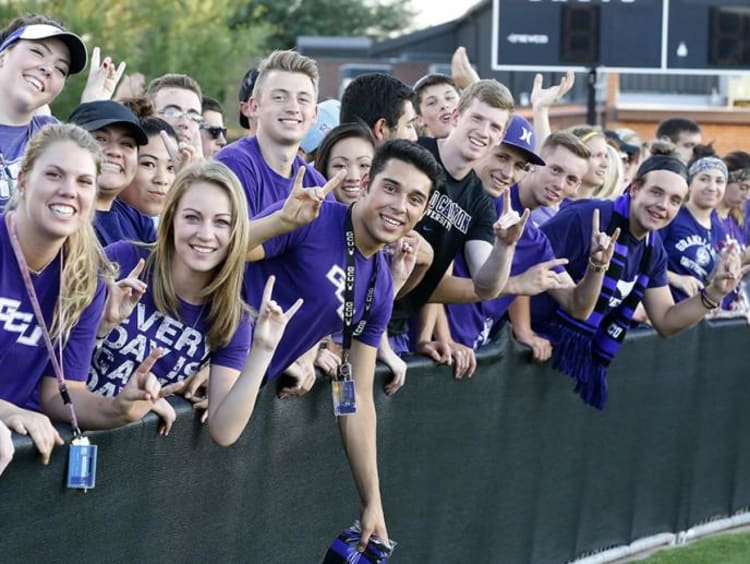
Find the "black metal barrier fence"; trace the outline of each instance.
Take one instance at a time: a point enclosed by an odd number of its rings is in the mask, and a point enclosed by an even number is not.
[[[730,514],[750,505],[750,328],[737,321],[712,326],[705,323],[668,341],[651,333],[631,335],[610,370],[610,402],[604,413],[585,407],[572,392],[572,381],[544,366],[530,364],[523,349],[506,339],[481,355],[477,372],[472,380],[454,381],[449,368],[416,359],[410,364],[407,385],[392,398],[377,391],[379,464],[389,534],[400,543],[392,560],[405,563],[485,563],[564,562],[589,552],[663,532],[676,532],[714,516]],[[91,433],[100,450],[96,489],[83,493],[63,488],[67,447],[56,448],[49,466],[43,467],[28,439],[16,436],[16,456],[0,480],[0,560],[4,562],[194,562],[317,563],[336,534],[358,516],[358,500],[332,415],[329,387],[320,381],[307,398],[277,401],[270,389],[263,392],[250,425],[237,445],[226,449],[214,445],[184,400],[174,399],[179,416],[169,437],[158,437],[156,416],[112,432]],[[385,372],[379,372],[378,384],[385,382]]]

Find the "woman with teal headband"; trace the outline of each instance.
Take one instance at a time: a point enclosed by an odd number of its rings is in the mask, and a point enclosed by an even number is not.
[[[708,282],[718,261],[718,253],[724,241],[724,232],[715,209],[724,196],[728,173],[727,168],[723,161],[717,157],[710,146],[702,149],[696,148],[697,155],[688,167],[689,199],[681,208],[672,222],[660,232],[668,259],[668,282],[675,302],[679,302],[699,293]]]

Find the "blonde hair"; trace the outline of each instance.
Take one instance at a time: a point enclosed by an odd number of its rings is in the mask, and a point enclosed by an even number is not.
[[[217,268],[212,280],[199,294],[209,306],[207,317],[208,327],[206,337],[210,349],[214,350],[229,343],[248,308],[240,296],[249,237],[248,211],[245,193],[238,179],[230,169],[220,162],[208,160],[192,164],[180,171],[167,195],[159,225],[157,240],[150,246],[152,250],[148,258],[146,268],[151,275],[151,285],[154,301],[160,312],[178,317],[178,298],[174,289],[172,266],[174,254],[174,223],[176,212],[182,198],[195,183],[206,182],[221,188],[229,198],[232,210],[231,227],[226,258]]]
[[[83,222],[80,228],[66,237],[63,246],[64,263],[62,276],[64,289],[54,310],[50,335],[53,339],[61,336],[64,342],[69,338],[71,330],[77,323],[86,307],[90,304],[95,294],[100,277],[114,279],[116,270],[106,257],[95,233],[91,219],[94,213],[93,205],[88,220]],[[73,124],[49,124],[42,128],[28,143],[20,169],[22,175],[27,178],[39,158],[58,143],[68,141],[89,152],[94,160],[97,177],[100,171],[102,156],[100,146],[90,133]],[[8,210],[17,209],[24,192],[18,191],[13,199],[8,205]],[[65,312],[64,321],[62,325],[58,314],[60,310]]]
[[[459,113],[463,113],[471,104],[472,100],[476,99],[484,103],[493,108],[511,111],[514,109],[514,103],[512,95],[508,88],[499,82],[493,79],[483,79],[472,84],[466,89],[462,93],[459,100],[458,107]]]
[[[291,50],[278,50],[272,52],[269,56],[262,60],[258,67],[258,75],[253,88],[252,96],[258,100],[265,81],[269,73],[274,70],[287,72],[305,74],[311,81],[314,88],[315,99],[317,100],[319,85],[319,73],[316,61]]]
[[[592,198],[607,199],[614,199],[622,194],[623,186],[624,168],[619,151],[607,142],[606,146],[608,157],[608,164],[603,184],[595,189],[592,194]]]

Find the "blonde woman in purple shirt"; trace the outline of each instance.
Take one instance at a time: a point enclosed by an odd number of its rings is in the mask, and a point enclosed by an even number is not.
[[[56,370],[47,351],[52,348],[62,373],[81,428],[88,429],[116,427],[138,419],[149,410],[160,393],[160,385],[148,371],[156,355],[148,356],[117,398],[107,398],[90,393],[85,384],[96,333],[105,299],[104,277],[111,276],[110,268],[101,251],[91,224],[101,157],[98,145],[91,135],[75,125],[47,125],[29,143],[18,175],[18,191],[0,221],[0,358],[5,375],[0,382],[0,420],[14,432],[30,436],[46,464],[54,446],[64,442],[49,420],[72,422],[72,417],[62,400]]]

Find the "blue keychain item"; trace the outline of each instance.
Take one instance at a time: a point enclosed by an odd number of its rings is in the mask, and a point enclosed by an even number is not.
[[[341,416],[354,414],[357,410],[356,403],[355,384],[352,378],[350,362],[342,362],[338,372],[338,377],[332,381],[332,395],[334,411],[334,416]]]
[[[394,540],[386,542],[372,535],[364,552],[360,553],[357,549],[361,536],[361,529],[359,521],[355,521],[353,525],[345,529],[334,540],[328,550],[321,564],[386,564],[397,544]]]
[[[69,449],[67,483],[67,487],[73,489],[83,489],[84,491],[95,488],[96,482],[97,446],[90,443],[87,437],[76,437],[72,442]]]

